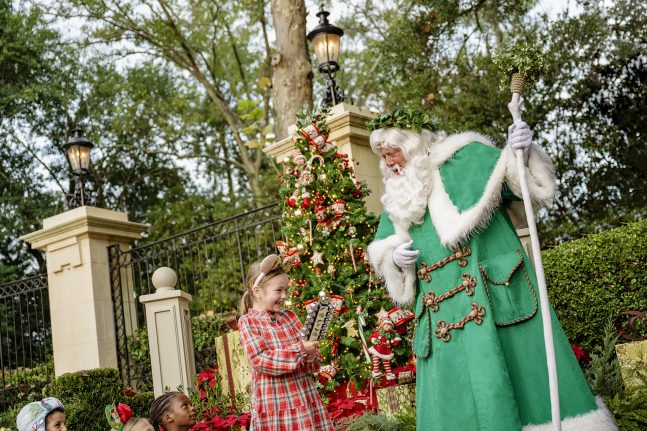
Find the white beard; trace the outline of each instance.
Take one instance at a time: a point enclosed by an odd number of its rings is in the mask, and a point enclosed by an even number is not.
[[[393,222],[407,230],[411,224],[419,224],[423,223],[429,195],[432,187],[431,176],[433,165],[432,161],[428,155],[422,154],[415,157],[408,161],[404,167],[396,166],[392,168],[387,167],[383,159],[380,166],[382,172],[385,186],[385,190],[382,196],[381,201]]]

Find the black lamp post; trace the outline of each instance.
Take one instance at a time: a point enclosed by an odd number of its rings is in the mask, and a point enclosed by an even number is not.
[[[344,33],[342,29],[330,24],[328,20],[329,12],[324,10],[323,5],[320,10],[316,15],[320,20],[318,25],[311,31],[307,35],[308,40],[312,42],[318,63],[319,72],[326,74],[326,96],[323,103],[324,106],[332,106],[344,101],[345,97],[343,91],[337,85],[334,78],[336,72],[339,68],[338,60],[340,49],[340,41]]]
[[[83,130],[79,128],[70,131],[71,137],[63,146],[66,155],[73,174],[74,187],[74,191],[68,203],[70,208],[74,208],[86,205],[95,205],[94,201],[89,192],[85,187],[85,178],[89,172],[91,159],[90,155],[94,144],[83,136]]]

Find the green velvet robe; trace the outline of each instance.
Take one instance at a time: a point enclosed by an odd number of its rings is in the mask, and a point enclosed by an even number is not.
[[[417,361],[416,400],[417,426],[418,431],[462,431],[477,430],[508,431],[534,428],[527,425],[549,423],[551,419],[549,389],[539,297],[533,267],[519,240],[502,203],[514,197],[505,183],[492,184],[496,170],[501,171],[501,149],[474,142],[462,145],[441,164],[433,183],[429,206],[422,224],[410,226],[407,231],[415,249],[420,251],[416,267],[413,298],[416,318],[414,349]],[[604,408],[598,406],[555,315],[551,311],[554,333],[562,419],[582,416],[601,426],[578,425],[579,417],[573,423],[575,429],[615,429]],[[384,211],[375,240],[369,248],[369,255],[378,275],[392,266],[389,242],[399,244],[406,240]],[[460,215],[477,206],[487,192],[496,194],[464,232],[451,234],[459,241],[442,240],[429,212],[434,213],[445,234],[456,225],[442,204],[442,196],[448,197]],[[405,288],[412,278],[410,274],[402,278],[387,276],[387,287],[392,293]],[[395,293],[396,303],[405,301]]]

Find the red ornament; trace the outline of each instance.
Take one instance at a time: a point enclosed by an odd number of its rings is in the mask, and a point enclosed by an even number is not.
[[[290,197],[286,199],[286,205],[290,207],[290,208],[294,208],[296,204],[297,198],[297,192],[295,191]]]
[[[337,199],[332,205],[332,209],[336,216],[342,216],[346,211],[346,203],[345,201],[341,199]]]
[[[302,206],[305,210],[305,208],[309,208],[310,204],[310,193],[306,191],[307,192],[302,193],[302,200],[303,198]]]
[[[316,219],[318,223],[322,223],[326,218],[326,207],[322,205],[317,205],[314,211]]]
[[[387,313],[388,315],[395,325],[396,328],[398,329],[403,326],[407,326],[405,325],[416,317],[411,311],[406,310],[402,310],[397,307],[395,307]]]
[[[321,194],[317,193],[316,192],[315,198],[314,196],[313,202],[315,206],[322,206],[325,201],[325,199]]]
[[[124,404],[118,404],[116,408],[118,414],[123,424],[126,424],[128,421],[133,415],[132,409],[128,405]]]
[[[339,315],[341,312],[344,299],[342,296],[336,295],[330,295],[330,301],[334,308],[336,315]]]
[[[336,341],[331,344],[331,356],[333,357],[337,356],[339,346],[339,342],[337,341]]]

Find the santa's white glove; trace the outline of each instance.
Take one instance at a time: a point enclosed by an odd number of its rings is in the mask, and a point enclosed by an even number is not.
[[[528,148],[532,145],[532,132],[528,125],[524,121],[514,123],[508,127],[508,145],[514,150],[522,149],[527,152]]]
[[[416,263],[420,251],[411,249],[413,242],[413,240],[402,244],[396,248],[393,252],[392,258],[394,263],[402,269],[413,267]]]

